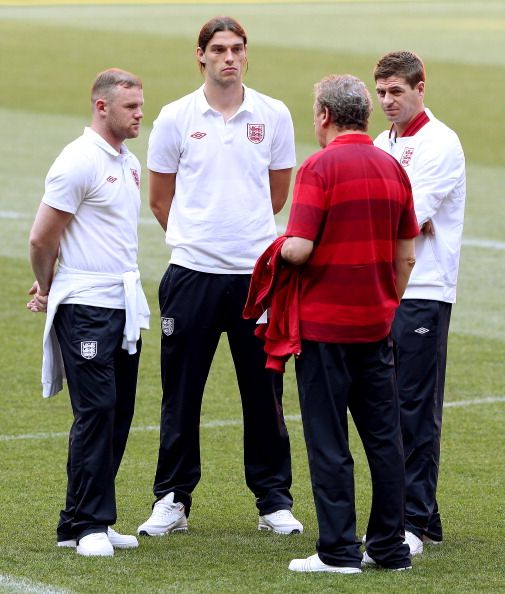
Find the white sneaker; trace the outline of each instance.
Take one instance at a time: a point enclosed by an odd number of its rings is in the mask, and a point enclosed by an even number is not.
[[[79,543],[76,547],[76,553],[85,556],[114,556],[114,550],[112,545],[107,536],[103,531],[98,533],[92,533],[87,535],[80,539]]]
[[[424,535],[422,541],[416,536],[412,533],[407,531],[406,530],[404,543],[408,544],[412,555],[421,554],[423,551],[423,544],[439,544],[443,541],[436,541],[432,540],[425,536]],[[366,545],[366,539],[367,535],[364,534],[361,541],[363,545]],[[418,549],[420,544],[420,550]]]
[[[396,568],[388,568],[380,565],[365,551],[363,555],[362,562],[362,567],[372,567],[377,568],[386,569],[390,571],[401,571],[408,570],[412,569],[412,565],[404,567]]]
[[[124,549],[129,548],[138,548],[138,541],[136,537],[132,535],[123,535],[117,532],[109,526],[107,530],[107,535],[110,541],[114,548],[120,548]],[[57,547],[76,548],[76,539],[68,539],[70,540],[57,541]]]
[[[174,493],[171,492],[155,503],[151,515],[147,521],[138,527],[138,534],[144,536],[160,536],[169,533],[176,532],[187,531],[187,519],[185,515],[185,508],[183,504],[178,502],[174,504]]]
[[[423,553],[423,543],[421,539],[411,532],[407,531],[405,533],[405,538],[404,543],[409,545],[410,551],[411,556],[418,555]]]
[[[442,540],[435,540],[425,535],[423,535],[422,539],[423,545],[425,544],[434,545],[438,545],[442,544]]]
[[[362,562],[362,566],[364,567],[368,566],[373,567],[377,567],[377,564],[375,560],[369,556],[369,554],[365,551],[363,554]]]
[[[272,531],[278,534],[298,534],[303,533],[303,526],[293,515],[289,509],[283,509],[263,516],[259,516],[258,530],[263,530]]]
[[[112,528],[108,527],[107,535],[111,544],[114,548],[125,549],[133,548],[137,548],[139,545],[138,541],[136,537],[132,535],[124,535],[117,532]]]
[[[350,574],[361,573],[361,569],[357,567],[334,566],[326,564],[321,561],[317,553],[305,559],[293,559],[288,566],[289,570],[300,572],[331,572],[345,574]]]

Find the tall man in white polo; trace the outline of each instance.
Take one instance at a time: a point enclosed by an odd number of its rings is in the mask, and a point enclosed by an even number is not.
[[[203,87],[164,107],[154,125],[149,144],[150,202],[153,213],[166,233],[166,242],[172,248],[170,264],[160,284],[162,401],[160,447],[154,489],[156,499],[151,517],[137,529],[140,535],[157,535],[186,529],[193,492],[201,476],[199,434],[200,412],[205,383],[222,331],[227,333],[242,401],[244,425],[244,458],[246,483],[255,495],[259,516],[258,528],[281,533],[300,533],[304,527],[292,516],[290,445],[282,411],[282,378],[265,370],[265,355],[261,341],[254,336],[254,322],[241,318],[255,261],[276,236],[274,216],[283,206],[287,198],[292,168],[295,164],[294,132],[290,113],[284,104],[244,86],[242,80],[247,61],[245,32],[238,22],[228,17],[218,17],[205,24],[200,32],[196,54],[204,79]],[[226,509],[226,501],[219,498],[219,509]]]
[[[47,311],[44,339],[44,352],[42,376],[44,397],[52,396],[62,389],[62,381],[66,376],[74,418],[70,433],[67,469],[68,480],[65,508],[61,511],[57,531],[57,546],[75,548],[77,553],[86,556],[112,556],[115,548],[133,548],[139,546],[135,536],[118,534],[110,527],[116,520],[115,478],[124,452],[134,411],[138,367],[141,347],[140,328],[148,328],[149,310],[141,285],[137,265],[138,240],[137,229],[140,207],[140,163],[122,141],[138,136],[142,117],[143,93],[141,80],[130,73],[117,69],[110,69],[98,74],[91,91],[92,123],[80,137],[65,147],[52,166],[46,178],[45,192],[30,234],[30,257],[36,280],[30,291],[33,296],[27,307],[34,312]]]

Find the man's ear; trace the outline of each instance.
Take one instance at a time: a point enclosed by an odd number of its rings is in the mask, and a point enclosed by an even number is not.
[[[95,108],[96,112],[100,114],[104,114],[106,109],[106,104],[107,104],[106,100],[102,99],[97,99],[95,102]]]
[[[205,64],[205,55],[203,51],[199,46],[196,50],[196,53],[198,61],[202,64]]]
[[[329,110],[327,106],[325,106],[324,109],[324,116],[322,122],[323,127],[327,128],[331,123],[331,118]]]

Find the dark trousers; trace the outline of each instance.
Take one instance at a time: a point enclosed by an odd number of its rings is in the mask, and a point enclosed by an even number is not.
[[[250,275],[224,275],[198,272],[171,264],[161,281],[159,292],[161,316],[161,375],[163,395],[162,400],[159,456],[153,494],[159,499],[173,490],[176,500],[184,504],[188,515],[191,507],[191,495],[201,476],[199,433],[201,407],[204,389],[212,361],[222,332],[226,332],[234,363],[242,403],[244,427],[244,459],[246,483],[256,497],[256,503],[261,514],[291,508],[292,500],[289,490],[291,483],[290,445],[282,409],[282,376],[265,370],[266,358],[261,341],[254,336],[255,321],[242,319],[242,311],[247,297]]]
[[[124,310],[78,305],[61,305],[56,313],[54,324],[62,352],[74,419],[70,432],[67,465],[67,491],[65,509],[61,511],[57,532],[58,541],[82,537],[93,532],[106,531],[116,520],[116,509],[114,481],[125,449],[134,411],[138,367],[142,340],[138,341],[136,354],[130,356],[121,346],[125,320]]]
[[[435,540],[442,540],[442,526],[436,496],[439,468],[442,419],[449,325],[452,307],[450,303],[427,300],[403,299],[396,313],[393,328],[393,336],[395,343],[395,356],[400,404],[406,473],[406,528],[420,538],[424,535]]]
[[[296,371],[304,431],[319,529],[318,554],[322,561],[330,565],[360,567],[362,556],[356,534],[354,475],[354,462],[349,449],[347,407],[350,410],[364,447],[370,469],[372,482],[372,502],[367,531],[367,551],[378,563],[389,568],[398,568],[410,565],[408,546],[403,544],[404,532],[404,473],[398,401],[395,382],[392,343],[389,338],[379,342],[363,344],[334,344],[302,341],[302,354],[296,361]]]

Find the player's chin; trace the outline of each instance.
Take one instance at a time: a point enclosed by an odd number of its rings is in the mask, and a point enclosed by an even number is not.
[[[234,70],[235,71],[229,70],[231,71],[224,72],[222,75],[221,80],[226,83],[236,82],[240,80],[240,74],[238,71]]]
[[[140,125],[136,125],[138,126],[132,126],[129,130],[127,138],[136,138],[139,136],[140,130]]]

